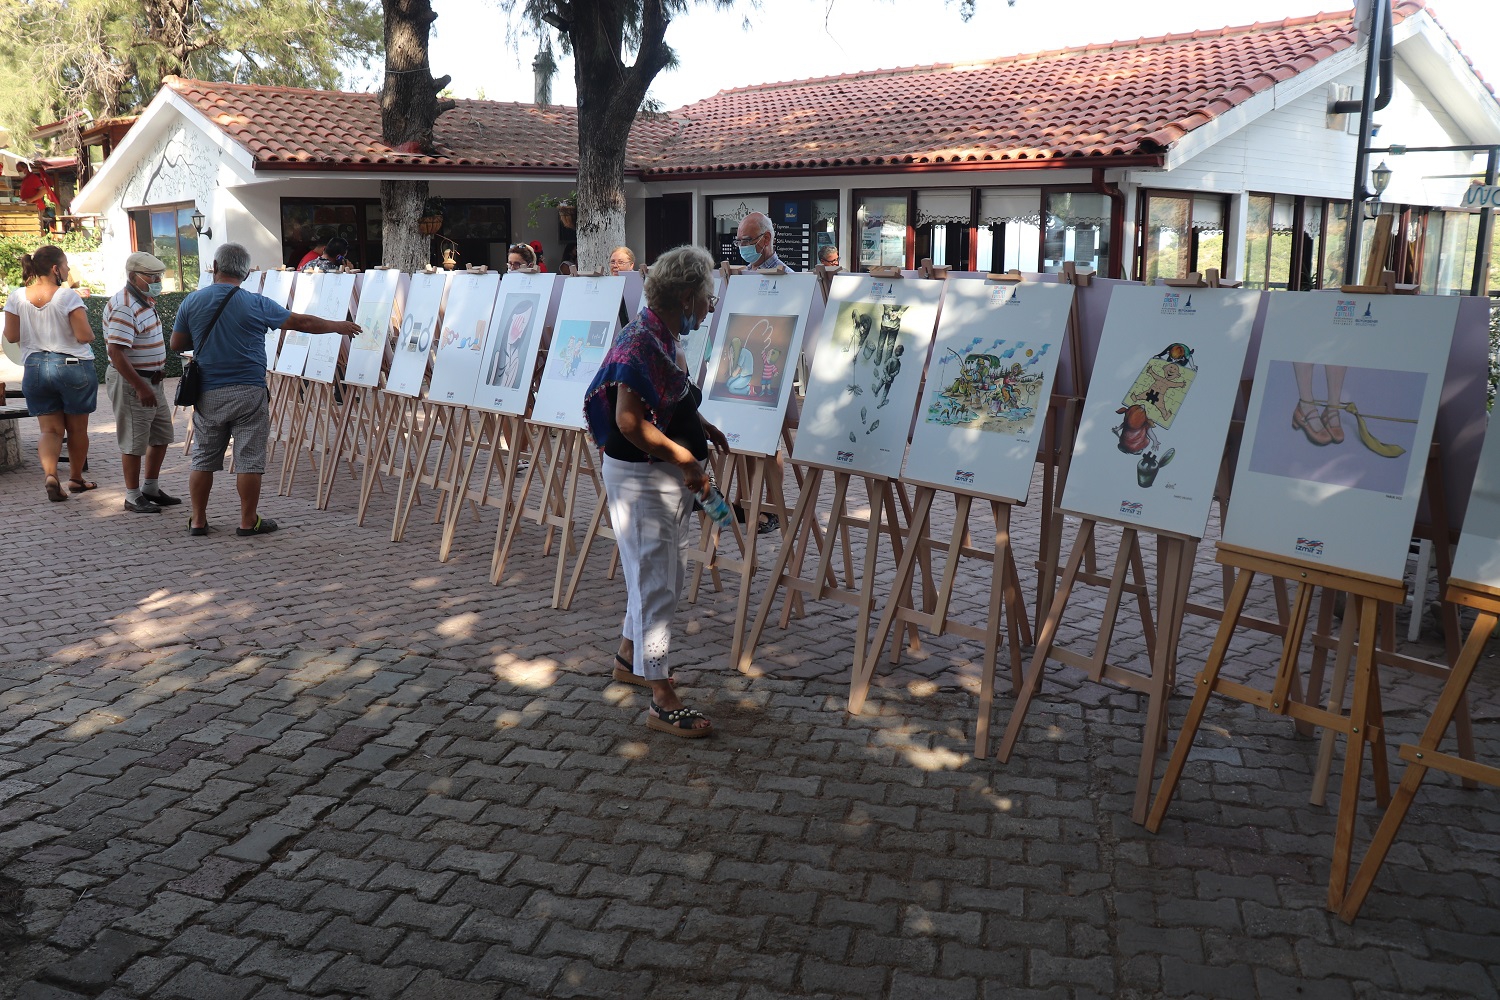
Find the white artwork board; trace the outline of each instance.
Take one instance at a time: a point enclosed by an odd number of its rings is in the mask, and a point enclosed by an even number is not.
[[[440,329],[427,399],[464,406],[472,403],[496,294],[500,284],[500,272],[488,271],[482,274],[458,273],[451,281]]]
[[[396,269],[380,269],[365,272],[361,276],[355,321],[362,331],[351,340],[344,378],[346,383],[373,387],[378,385],[387,347],[398,312],[397,305],[409,283],[409,278]]]
[[[758,275],[744,274],[730,277],[717,310],[712,348],[701,384],[703,395],[700,413],[724,432],[733,450],[754,455],[776,454],[812,303],[819,296],[815,274]]]
[[[508,272],[503,276],[491,321],[473,400],[476,408],[514,415],[525,413],[543,333],[549,317],[554,315],[562,289],[555,274]]]
[[[357,278],[353,273],[313,273],[304,273],[299,279],[294,293],[292,311],[315,316],[330,321],[343,321],[348,319]],[[308,352],[302,375],[313,381],[331,383],[335,377],[339,357],[345,336],[334,333],[324,334],[307,334]]]
[[[411,274],[411,281],[386,382],[386,390],[405,396],[419,396],[425,378],[428,360],[436,337],[438,320],[449,277],[445,272]]]
[[[727,293],[727,279],[723,271],[716,271],[714,281],[714,294],[719,301],[719,307],[711,312],[707,320],[683,339],[682,349],[686,357],[688,374],[691,381],[701,387],[703,370],[711,343],[724,315],[723,303]]]
[[[1486,433],[1449,581],[1457,580],[1500,589],[1500,433]]]
[[[1059,358],[1067,350],[1064,342],[1074,290],[1072,285],[1028,282],[1016,284],[949,277],[903,477],[907,481],[994,498],[1023,502],[1027,499]]]
[[[854,472],[893,478],[899,475],[942,295],[943,281],[877,278],[863,275],[835,275],[817,335],[813,340],[810,377],[793,451],[796,460]]]
[[[259,293],[286,308],[291,298],[293,285],[297,272],[290,270],[265,271]],[[265,338],[267,370],[275,370],[282,334],[281,329],[270,329],[266,333]]]
[[[1223,540],[1240,547],[1394,581],[1402,579],[1459,306],[1459,297],[1346,294],[1342,292],[1306,292],[1271,295]],[[1331,440],[1332,422],[1322,415],[1336,403],[1343,441]]]
[[[1258,290],[1121,286],[1112,291],[1061,506],[1068,511],[1192,537],[1202,537],[1226,444],[1233,408],[1261,294]]]
[[[565,279],[551,341],[533,409],[532,419],[539,423],[573,429],[585,429],[582,407],[584,394],[612,342],[618,328],[622,297],[627,280],[625,276],[603,277],[572,276]]]

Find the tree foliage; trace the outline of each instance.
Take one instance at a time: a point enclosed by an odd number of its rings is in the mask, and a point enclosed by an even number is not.
[[[0,121],[20,137],[33,126],[84,108],[97,118],[125,114],[142,108],[156,93],[164,76],[173,74],[202,79],[324,88],[338,86],[341,66],[369,61],[379,53],[382,35],[381,9],[374,0],[0,0]]]

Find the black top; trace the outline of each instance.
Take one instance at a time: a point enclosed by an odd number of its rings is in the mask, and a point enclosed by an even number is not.
[[[709,445],[698,414],[702,396],[699,388],[689,382],[687,393],[674,409],[672,419],[663,430],[667,437],[687,448],[697,460],[706,460],[709,456]],[[631,462],[645,462],[654,460],[634,445],[622,434],[613,418],[616,401],[616,387],[612,385],[607,388],[611,416],[609,432],[604,448],[605,455],[620,461]]]

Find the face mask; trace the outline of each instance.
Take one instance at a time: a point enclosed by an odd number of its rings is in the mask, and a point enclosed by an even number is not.
[[[146,292],[149,297],[157,297],[161,294],[163,286],[162,282],[158,280],[147,283]]]
[[[684,338],[699,328],[700,322],[696,315],[695,310],[690,306],[684,310],[679,329],[679,337]]]
[[[742,246],[738,248],[741,258],[748,264],[752,264],[760,259],[760,254],[754,245],[749,246]]]

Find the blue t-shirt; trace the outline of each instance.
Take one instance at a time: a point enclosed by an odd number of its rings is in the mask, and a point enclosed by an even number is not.
[[[266,385],[265,335],[270,329],[283,327],[291,314],[288,309],[259,294],[240,290],[224,309],[205,348],[204,341],[207,326],[225,297],[235,286],[224,283],[215,283],[195,291],[181,301],[172,330],[191,334],[196,359],[202,372],[202,388],[206,390],[239,384]]]

